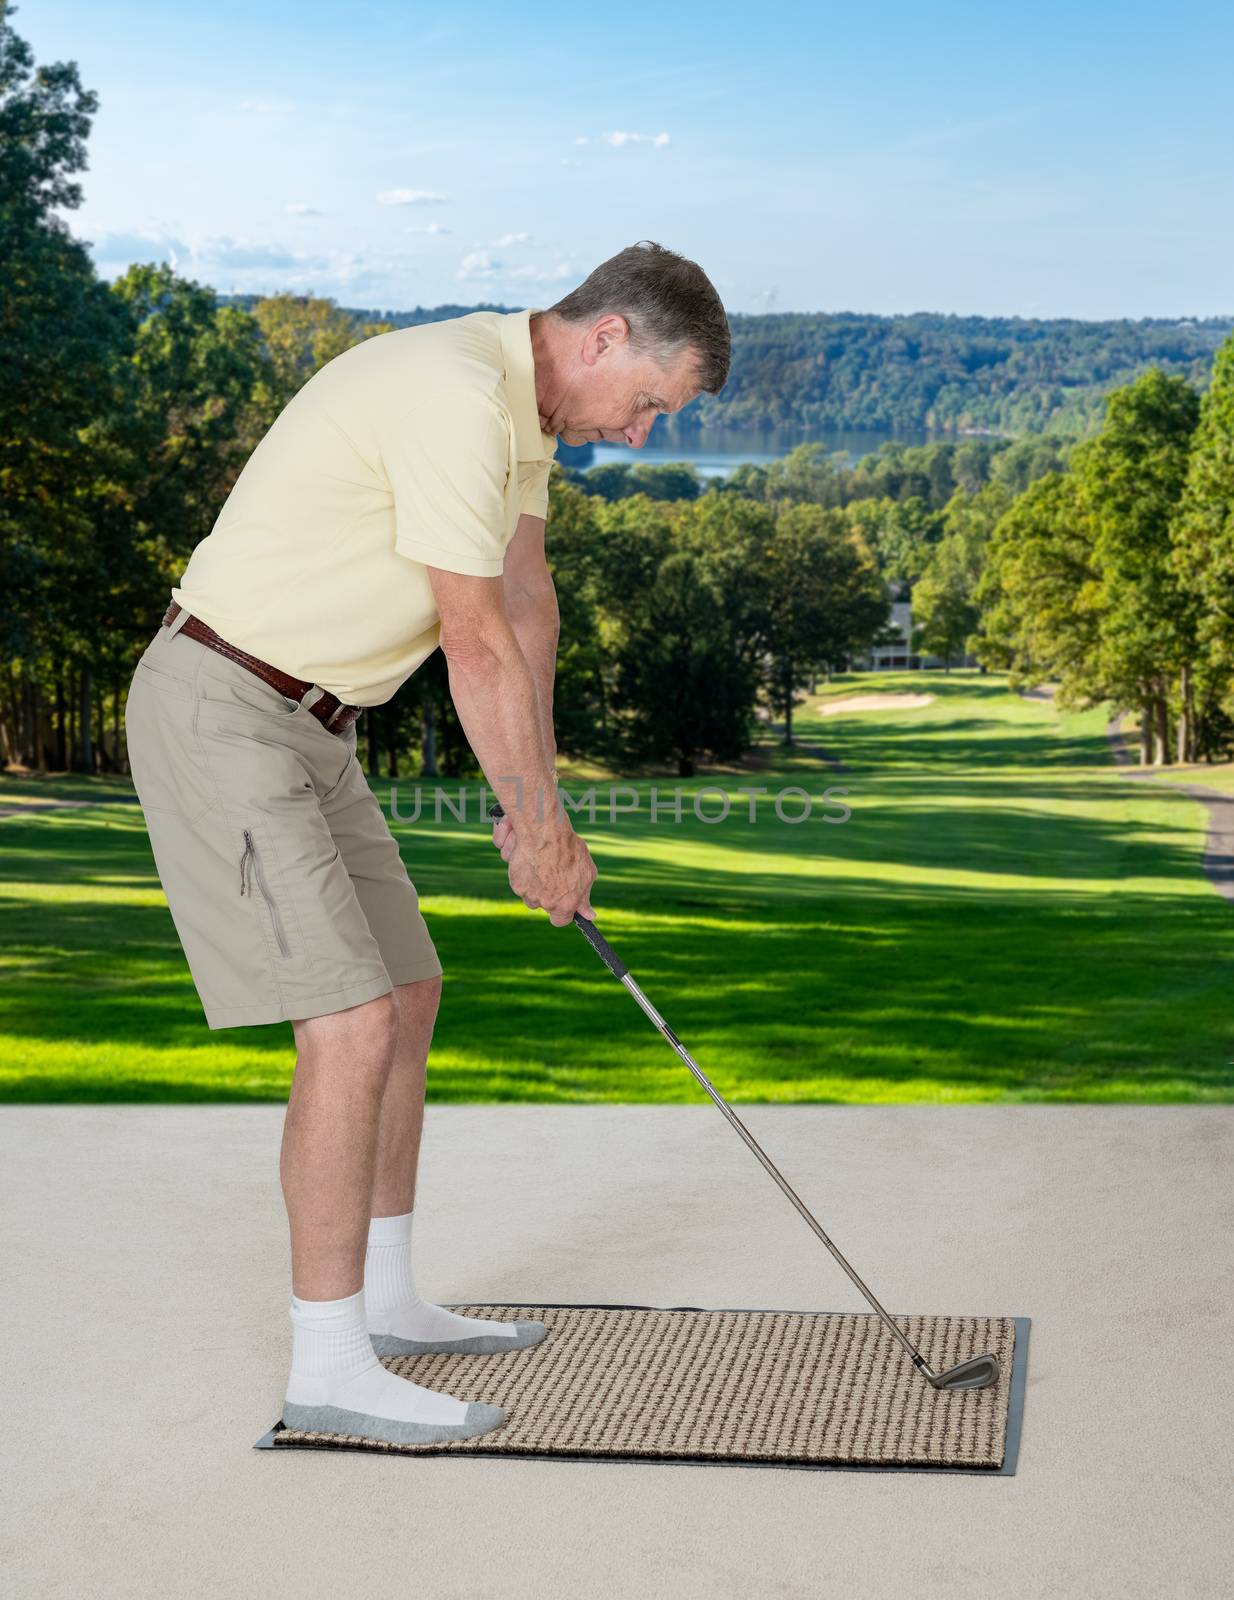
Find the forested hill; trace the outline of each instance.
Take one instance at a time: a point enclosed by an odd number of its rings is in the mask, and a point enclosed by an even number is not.
[[[887,429],[929,428],[1081,433],[1102,420],[1103,396],[1154,365],[1185,377],[1198,388],[1206,386],[1215,350],[1234,325],[1231,319],[1084,322],[965,317],[921,313],[903,317],[787,313],[730,318],[734,335],[734,365],[721,399],[701,397],[699,423]]]
[[[1215,349],[1234,326],[1234,318],[1090,321],[968,317],[927,313],[899,316],[823,313],[731,314],[735,354],[730,378],[721,397],[702,396],[679,423],[660,422],[661,438],[682,442],[699,427],[875,429],[894,433],[909,429],[986,430],[1014,434],[1046,432],[1080,434],[1101,423],[1104,395],[1154,366],[1205,388]],[[455,316],[477,309],[517,309],[515,307],[446,305],[401,312],[348,309],[357,322],[400,327]],[[236,296],[234,303],[250,304],[254,296]]]

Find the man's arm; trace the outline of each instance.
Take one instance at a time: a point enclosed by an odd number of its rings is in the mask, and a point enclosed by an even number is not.
[[[537,696],[541,732],[550,771],[555,772],[556,742],[553,720],[554,683],[559,632],[559,614],[555,590],[545,555],[545,518],[524,514],[519,517],[516,530],[506,550],[502,577],[507,615],[531,673]]]
[[[504,574],[483,578],[427,566],[441,622],[440,643],[447,662],[452,699],[474,753],[509,820],[509,837],[501,852],[509,867],[511,888],[529,907],[546,909],[555,926],[570,922],[576,910],[594,919],[588,895],[596,872],[586,846],[557,808],[554,771],[545,737],[539,690],[507,609]]]

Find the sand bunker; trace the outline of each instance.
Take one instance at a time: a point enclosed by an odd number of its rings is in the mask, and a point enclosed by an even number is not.
[[[818,708],[824,716],[855,711],[896,710],[908,710],[921,708],[933,703],[935,697],[932,693],[877,693],[855,694],[825,703]]]

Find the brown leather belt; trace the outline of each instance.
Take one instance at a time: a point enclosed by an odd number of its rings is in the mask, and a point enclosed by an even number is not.
[[[297,679],[233,646],[191,613],[178,630],[256,675],[286,697],[300,700],[315,686],[311,682]],[[329,691],[322,691],[320,697],[306,707],[332,734],[342,735],[353,725],[364,708],[343,703]],[[182,609],[173,599],[164,616],[163,625],[169,627]]]

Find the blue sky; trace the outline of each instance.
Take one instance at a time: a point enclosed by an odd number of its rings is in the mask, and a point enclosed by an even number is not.
[[[437,8],[359,0],[344,6],[302,3],[25,0],[11,20],[41,63],[71,59],[99,98],[82,207],[65,217],[109,279],[135,260],[171,260],[182,274],[223,291],[320,293],[347,305],[393,310],[449,302],[547,306],[621,246],[651,237],[701,262],[731,311],[828,310],[1051,316],[1191,316],[1234,313],[1234,97],[1229,90],[1234,8],[1212,4],[1039,4],[1032,8],[962,3],[777,6],[713,4],[557,9],[534,3]]]

